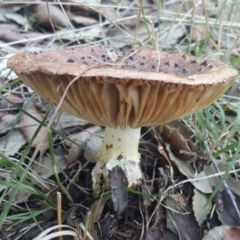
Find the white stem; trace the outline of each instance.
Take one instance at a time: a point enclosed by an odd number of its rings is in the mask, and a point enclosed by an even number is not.
[[[140,159],[140,155],[138,152],[138,148],[140,137],[140,128],[134,129],[127,127],[125,129],[115,128],[117,129],[110,128],[106,128],[103,141],[99,151],[96,156],[97,163],[92,173],[93,179],[93,185],[94,189],[98,188],[98,184],[100,184],[101,179],[105,179],[105,185],[108,185],[108,171],[113,169],[116,165],[117,166],[121,167],[125,174],[127,178],[129,187],[139,184],[142,177],[141,169],[139,165]]]

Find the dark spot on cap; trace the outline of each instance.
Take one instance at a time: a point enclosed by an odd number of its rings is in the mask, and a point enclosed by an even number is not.
[[[88,59],[91,59],[93,57],[89,56],[88,55]]]
[[[194,60],[192,60],[191,63],[196,64],[197,63],[196,59]]]
[[[88,65],[88,63],[84,61],[83,64]]]
[[[197,71],[198,72],[202,72],[202,68],[198,68]]]
[[[68,59],[67,62],[70,63],[75,61],[72,59]]]
[[[211,70],[213,67],[212,65],[208,65],[208,66]]]
[[[105,58],[108,60],[110,60],[110,58],[108,57]]]
[[[179,65],[175,63],[174,66],[175,67],[179,67]]]
[[[85,58],[85,56],[84,56],[80,59],[84,60]]]
[[[188,74],[188,70],[184,68],[183,68],[182,72],[184,73],[182,74]]]
[[[152,65],[152,69],[155,69],[155,67],[156,66]]]
[[[159,22],[155,22],[154,24],[154,28],[158,27],[159,26]]]
[[[118,154],[117,160],[121,160],[123,157],[123,155],[121,153],[119,156]]]
[[[201,99],[197,98],[196,101],[197,102]]]
[[[134,60],[134,59],[131,55],[129,58],[130,60]]]
[[[169,62],[165,62],[164,65],[169,66],[170,66]]]
[[[111,144],[106,144],[106,149],[108,150],[112,148],[114,146]]]
[[[92,52],[96,52],[95,51],[92,47],[91,50]]]
[[[200,65],[207,66],[207,61],[205,59],[205,61],[200,64]]]
[[[105,55],[101,55],[101,58],[105,58],[107,56]]]
[[[146,64],[142,62],[142,63],[139,64],[142,65],[142,66]]]

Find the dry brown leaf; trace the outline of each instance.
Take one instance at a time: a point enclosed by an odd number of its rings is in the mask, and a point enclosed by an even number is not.
[[[226,191],[227,190],[223,190],[221,193],[220,190],[218,195],[215,195],[215,199],[214,197],[215,202],[220,202],[221,204],[221,208],[217,207],[217,214],[219,219],[223,225],[235,226],[239,226],[240,224],[240,220],[237,213],[232,200]],[[240,197],[236,196],[235,197],[235,201],[238,208],[239,210],[240,208]]]
[[[51,24],[51,21],[54,26],[67,27],[69,26],[69,22],[67,18],[61,9],[54,5],[48,4],[40,4],[35,6],[35,10],[37,14],[38,22],[40,23],[44,23]]]
[[[6,98],[10,101],[12,102],[10,103],[7,101],[3,99],[0,99],[0,118],[6,114],[7,114],[9,110],[17,109],[11,104],[13,103],[19,105],[17,106],[22,106],[22,105],[24,101],[23,99],[14,94],[10,93]],[[0,129],[1,131],[1,126]]]
[[[96,24],[99,22],[96,19],[88,17],[76,15],[72,15],[71,18],[71,20],[75,22],[76,23],[81,24],[85,26],[94,25],[92,24]]]
[[[9,115],[6,115],[2,117],[1,116],[0,123],[0,134],[3,135],[7,134],[7,132],[9,132],[14,125],[15,124],[16,126],[16,119],[17,115],[7,114]]]
[[[188,155],[182,154],[181,155],[180,151],[190,152],[191,151],[188,145],[187,141],[180,132],[180,130],[178,129],[176,129],[176,123],[172,123],[172,125],[171,126],[169,122],[169,125],[163,124],[165,125],[160,125],[155,128],[156,130],[160,135],[163,139],[163,141],[169,144],[174,155],[178,156],[185,160],[189,160],[191,159]]]
[[[19,122],[19,126],[20,130],[23,134],[27,142],[31,142],[30,141],[38,128],[40,124],[31,117],[27,115],[24,113],[22,113]],[[35,147],[43,138],[44,140],[40,148],[41,151],[46,151],[44,150],[48,149],[48,143],[47,132],[46,127],[42,126],[40,130],[37,135],[33,141],[32,146]],[[43,121],[43,119],[42,115],[38,112],[33,103],[30,103],[25,110],[26,112],[32,116],[40,121]]]
[[[47,154],[43,156],[43,157],[38,164],[36,161],[33,166],[33,170],[42,178],[47,179],[54,174],[54,171],[51,156],[48,154]],[[63,171],[66,167],[67,165],[67,161],[65,157],[65,156],[67,152],[68,151],[63,148],[58,148],[54,149],[54,155],[56,163],[56,169],[57,173],[59,173]]]
[[[14,198],[13,203],[13,204],[17,204],[28,201],[28,199],[31,195],[31,193],[28,193],[27,190],[25,191],[18,190],[18,191]],[[8,195],[11,196],[11,192],[10,190]],[[24,184],[23,183],[21,187],[24,188]]]
[[[13,8],[6,8],[8,9],[4,9],[4,14],[7,19],[11,21],[7,21],[9,22],[13,22],[12,21],[22,26],[26,25],[28,22],[28,21],[27,17],[18,13],[14,12]]]
[[[226,230],[224,235],[223,240],[240,240],[240,227],[230,227],[230,228]]]
[[[11,172],[2,168],[0,168],[0,171],[1,181],[5,181],[6,183],[10,181],[11,181],[12,176]],[[0,192],[2,192],[2,190],[3,190],[8,186],[4,184],[0,184]]]
[[[199,226],[206,220],[207,216],[210,212],[212,208],[212,204],[211,202],[204,206],[206,203],[208,199],[208,196],[199,191],[195,188],[194,190],[193,203],[193,209],[194,215],[197,221]]]
[[[0,8],[0,22],[6,22],[7,20],[7,19],[4,14],[4,10]]]
[[[61,30],[57,30],[56,33],[59,37],[60,39],[67,40],[71,41],[76,40],[76,41],[82,38],[86,39],[84,40],[89,40],[89,41],[93,40],[98,37],[101,36],[101,27],[98,25],[93,25],[95,26],[87,27],[84,29],[80,29],[82,30],[75,32],[76,31],[72,31],[67,34],[62,34],[62,32]]]
[[[19,35],[18,33],[16,38],[16,35],[15,36],[11,36],[13,33],[13,35],[16,34],[17,28],[18,30],[18,26],[15,24],[5,24],[1,23],[0,26],[0,39],[1,39],[7,42],[10,41],[8,42],[15,41],[17,39],[19,39]]]
[[[207,233],[203,239],[204,240],[240,240],[240,231],[239,227],[232,227],[225,225],[221,225],[223,226],[219,226],[212,229]]]
[[[240,83],[239,81],[235,81],[228,92],[227,91],[227,95],[239,98],[240,96]]]
[[[92,137],[88,140],[84,150],[84,157],[89,161],[95,161],[95,158],[94,158],[100,148],[102,144],[103,134],[104,136],[104,131],[102,130],[98,132],[91,136]]]
[[[171,47],[178,42],[178,40],[182,37],[183,37],[186,32],[185,26],[181,25],[181,27],[179,24],[175,23],[175,24],[167,22],[162,22],[160,25],[158,32],[158,36],[159,44],[161,47],[162,48],[167,48]]]
[[[111,42],[114,47],[119,48],[132,44],[134,39],[134,32],[136,27],[135,20],[136,22],[136,18],[131,21],[135,23],[133,24],[129,24],[129,22],[123,23],[122,21],[122,24],[124,24],[124,30],[122,30],[119,28],[114,26],[107,31],[105,35],[109,38]],[[150,25],[149,23],[140,21],[139,24],[137,34],[137,38],[138,42],[144,41],[145,40],[149,38],[149,34],[148,29],[150,29]],[[126,33],[127,31],[128,35]]]
[[[91,214],[91,219],[92,223],[98,222],[100,219],[106,203],[110,198],[110,195],[104,195],[106,196],[101,196],[101,198],[97,199],[91,206],[89,210],[89,211]],[[93,239],[98,239],[96,228],[95,229],[94,224],[90,224],[90,228],[91,227],[89,230],[91,234],[92,237],[93,235]],[[85,223],[86,221],[86,216],[85,218]],[[87,217],[87,214],[86,215]]]
[[[198,174],[197,174],[195,169],[193,167],[189,161],[185,161],[180,159],[173,154],[171,150],[169,145],[167,145],[166,148],[168,152],[169,158],[170,158],[172,162],[174,162],[179,171],[185,176],[189,179],[193,180],[190,182],[200,191],[204,193],[211,193],[212,191],[212,186],[209,181],[208,179],[198,179],[197,181],[197,178],[204,177],[206,177],[206,173],[203,171]]]
[[[192,28],[191,31],[191,41],[196,42],[198,42],[204,39],[206,39],[207,35],[206,30],[206,26],[201,25],[197,25],[193,24],[194,25],[190,27]]]
[[[6,156],[7,157],[8,157],[17,153],[22,146],[26,143],[26,141],[20,131],[16,130],[14,130],[9,137],[7,142],[5,138],[4,138],[0,140],[0,152]]]
[[[240,196],[240,184],[239,180],[238,180],[234,178],[230,175],[229,175],[226,180],[226,182],[231,190],[239,196]],[[227,161],[223,159],[224,160],[216,160],[216,163],[218,167],[221,172],[225,172],[228,167],[228,163]],[[204,166],[204,170],[207,176],[210,175],[215,174],[216,172],[215,168],[214,168],[213,164],[209,164],[211,165],[206,165]],[[214,178],[209,178],[209,182],[213,188],[217,186],[217,185],[220,180],[220,178],[218,177],[212,177]]]
[[[70,142],[69,140],[65,140],[64,143],[69,147],[68,153],[66,156],[68,163],[70,163],[78,159],[83,149],[87,148],[86,147],[87,142],[90,138],[93,135],[100,131],[101,131],[101,127],[95,126],[91,127],[90,127],[80,132],[69,136],[68,138],[74,142]],[[75,143],[77,144],[74,144]]]
[[[43,41],[40,39],[38,40],[34,38],[36,38],[42,36],[44,36],[44,34],[38,33],[36,32],[20,33],[17,25],[13,24],[0,24],[0,39],[6,42],[11,42],[24,40],[29,39],[35,39],[34,42],[39,42]]]
[[[226,226],[222,225],[222,226],[215,227],[212,229],[204,236],[203,240],[222,240],[222,239],[224,236],[224,232],[230,228],[230,226]]]
[[[187,200],[184,198],[179,194],[173,194],[175,195],[168,196],[166,200],[167,212],[166,216],[167,218],[167,228],[173,232],[177,235],[181,235],[179,239],[191,239],[198,240],[202,239],[197,222],[190,216],[190,210],[187,203]]]
[[[82,126],[86,124],[87,123],[86,121],[74,116],[64,112],[63,112],[56,116],[55,121],[54,129],[57,131],[61,129],[64,129],[69,127],[78,126]]]

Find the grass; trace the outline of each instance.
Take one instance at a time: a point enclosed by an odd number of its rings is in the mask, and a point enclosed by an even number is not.
[[[231,41],[235,38],[239,40],[239,24],[235,18],[238,10],[237,1],[232,1],[231,5],[225,0],[217,8],[216,17],[207,17],[207,10],[202,14],[197,14],[192,7],[187,6],[185,12],[173,8],[167,9],[169,2],[157,1],[157,19],[147,12],[147,8],[142,7],[143,11],[139,15],[137,7],[130,16],[119,16],[115,19],[111,19],[106,13],[102,13],[98,26],[101,30],[111,24],[120,32],[129,38],[134,46],[143,46],[171,51],[175,50],[201,57],[216,57],[229,62],[234,66],[239,66],[239,47],[237,41]],[[68,191],[68,185],[62,182],[62,177],[58,172],[54,152],[55,145],[52,134],[59,135],[66,140],[66,135],[51,128],[52,133],[48,133],[49,152],[54,171],[54,177],[50,180],[42,179],[31,167],[34,160],[39,158],[37,152],[30,154],[33,142],[42,126],[50,126],[46,121],[51,121],[47,113],[41,122],[33,116],[39,125],[31,140],[21,151],[17,157],[5,157],[4,152],[0,154],[0,170],[4,177],[0,178],[0,184],[3,188],[0,200],[1,211],[0,220],[0,227],[7,233],[15,235],[15,239],[21,239],[22,233],[36,226],[46,237],[41,239],[50,239],[55,236],[74,235],[75,239],[87,239],[87,232],[88,226],[84,227],[83,223],[79,224],[83,230],[77,230],[68,226],[69,229],[58,231],[54,236],[50,235],[53,228],[58,229],[59,224],[44,231],[42,227],[43,220],[39,217],[48,211],[57,212],[56,199],[48,197],[58,190],[72,202],[72,198]],[[239,138],[240,112],[240,97],[235,95],[235,101],[230,101],[223,97],[214,104],[195,115],[184,118],[183,121],[192,132],[195,137],[200,154],[209,158],[221,159],[225,158],[228,163],[228,167],[208,200],[210,202],[240,158],[239,154],[240,142]],[[193,43],[188,34],[181,40],[170,46],[162,46],[158,44],[163,39],[169,37],[179,25],[186,30],[194,26],[199,26],[203,38]],[[67,34],[73,33],[74,37],[73,41],[80,39],[87,43],[91,42],[86,34],[83,40],[80,33],[97,26],[89,26],[81,28],[74,28],[69,18],[70,29],[57,30],[57,36],[53,33],[46,34],[32,40],[47,39],[57,37],[52,42],[54,48],[54,42]],[[1,90],[4,101],[13,90],[22,93],[22,87],[17,80],[5,84]],[[19,44],[31,43],[29,39],[13,42],[5,43],[0,45],[7,54],[9,46],[13,46],[17,51]],[[27,198],[19,203],[15,199],[21,192],[28,198],[32,198],[38,202],[37,206],[29,206]],[[114,36],[105,35],[102,39],[94,39],[95,43],[104,42],[114,45]],[[140,19],[147,28],[143,34],[144,38],[137,34]],[[12,103],[12,106],[18,110],[19,114],[16,118],[16,123],[21,114],[28,114],[25,110],[26,104],[21,108]],[[142,197],[154,196],[137,190],[127,189],[127,191]],[[134,22],[136,27],[132,33],[122,21]],[[122,1],[115,1],[109,8],[117,8]],[[58,2],[67,18],[67,12],[62,7],[69,3]],[[150,22],[157,22],[158,26],[154,33]],[[88,6],[93,10],[101,13],[96,4]],[[183,1],[175,1],[181,10],[184,6]],[[227,113],[230,108],[235,117],[230,118]],[[179,183],[173,183],[170,190],[178,187]],[[19,230],[19,226],[25,226],[31,223],[26,229]],[[15,124],[7,134],[11,134],[16,126]],[[158,198],[161,204],[162,198],[155,195],[154,199]],[[27,100],[32,103],[34,95]],[[6,145],[9,137],[5,137]],[[100,20],[105,17],[108,21]],[[41,202],[40,210],[39,208],[39,202]],[[48,3],[49,5],[57,3]],[[36,238],[40,239],[41,235]],[[214,4],[210,7],[214,8]]]

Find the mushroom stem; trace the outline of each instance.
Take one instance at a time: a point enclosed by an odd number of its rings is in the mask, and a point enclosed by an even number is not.
[[[142,174],[139,163],[140,161],[140,155],[138,152],[138,148],[140,137],[140,129],[142,128],[133,129],[128,126],[124,129],[118,128],[112,128],[106,127],[103,141],[99,151],[96,156],[97,163],[95,167],[92,172],[93,186],[94,189],[98,189],[102,187],[101,185],[107,186],[109,184],[108,171],[110,171],[116,166],[121,167],[125,174],[127,178],[129,187],[139,184],[142,178]],[[104,182],[101,181],[104,180]]]

